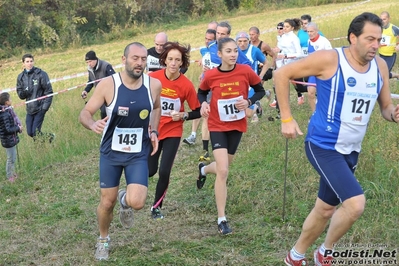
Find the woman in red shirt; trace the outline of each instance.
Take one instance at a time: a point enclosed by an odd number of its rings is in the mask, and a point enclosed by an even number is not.
[[[208,118],[208,125],[215,161],[206,166],[202,163],[199,164],[199,176],[197,182],[198,189],[202,188],[206,179],[206,174],[211,173],[216,174],[215,187],[215,195],[218,214],[218,231],[223,235],[232,233],[231,229],[228,225],[225,215],[225,208],[227,196],[227,188],[226,184],[228,175],[228,169],[240,142],[242,134],[247,128],[247,122],[245,114],[245,109],[252,105],[255,101],[259,100],[265,95],[265,91],[261,83],[261,79],[248,65],[236,64],[238,53],[238,48],[236,42],[230,38],[223,38],[218,41],[218,54],[222,61],[221,65],[206,72],[198,90],[198,98],[201,104],[201,115]],[[206,97],[209,91],[213,91],[210,104],[206,103]],[[250,98],[248,98],[248,88],[253,87],[255,94]]]
[[[200,118],[200,106],[194,86],[190,80],[185,75],[180,73],[180,68],[188,68],[190,62],[189,57],[190,46],[185,47],[176,42],[167,42],[164,46],[164,51],[160,56],[159,63],[166,68],[151,73],[148,75],[161,81],[162,86],[161,99],[161,117],[158,132],[159,145],[158,150],[154,155],[149,157],[148,166],[149,164],[149,176],[151,177],[157,173],[159,158],[161,157],[159,168],[159,178],[156,189],[154,203],[151,209],[153,219],[163,219],[160,209],[168,187],[172,165],[178,149],[183,131],[183,121]],[[186,100],[192,112],[185,112],[184,104]]]

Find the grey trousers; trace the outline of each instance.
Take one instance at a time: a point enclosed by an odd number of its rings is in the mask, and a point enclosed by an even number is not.
[[[10,148],[6,148],[7,159],[6,164],[6,172],[7,178],[13,177],[15,174],[15,165],[17,154],[17,150],[16,146],[14,146]]]

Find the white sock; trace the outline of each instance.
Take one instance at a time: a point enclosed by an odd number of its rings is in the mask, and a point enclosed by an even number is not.
[[[226,221],[226,217],[224,216],[222,217],[218,217],[218,223],[219,225],[222,221]]]
[[[324,242],[319,248],[319,253],[324,256],[325,252],[327,248],[325,247]]]
[[[110,238],[108,234],[106,237],[103,237],[105,238],[109,241],[110,241]],[[100,234],[99,239],[104,238],[102,237],[101,236]]]
[[[300,260],[305,258],[305,254],[301,254],[296,251],[294,247],[293,247],[290,252],[290,255],[293,260]]]
[[[196,137],[196,132],[192,132],[191,134],[195,139]]]
[[[201,168],[201,175],[206,176],[205,170],[205,166]]]

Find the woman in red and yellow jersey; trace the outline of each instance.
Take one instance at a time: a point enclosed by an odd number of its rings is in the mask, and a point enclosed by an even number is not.
[[[206,166],[202,163],[199,164],[199,176],[197,182],[197,188],[202,189],[206,179],[206,174],[211,173],[216,174],[215,187],[215,195],[218,214],[218,230],[223,236],[232,232],[228,224],[225,215],[225,210],[227,195],[227,188],[226,184],[227,180],[229,166],[233,159],[241,139],[242,133],[247,131],[247,122],[245,114],[245,109],[252,105],[256,101],[261,99],[265,94],[265,90],[261,84],[261,80],[257,74],[248,65],[236,64],[238,53],[238,47],[234,40],[230,38],[223,38],[218,41],[218,54],[222,61],[221,65],[206,72],[198,90],[198,98],[201,103],[201,115],[208,118],[208,125],[215,161]],[[213,91],[210,104],[206,103],[206,97],[209,91]],[[248,98],[248,88],[253,87],[255,94],[250,98]]]
[[[153,219],[163,219],[160,209],[168,187],[172,165],[178,149],[183,130],[183,121],[188,120],[195,119],[200,117],[200,106],[194,86],[190,80],[185,75],[180,73],[180,68],[187,68],[189,65],[189,55],[190,47],[185,47],[175,42],[167,42],[164,46],[164,51],[160,56],[159,63],[166,68],[151,73],[148,75],[161,81],[162,86],[161,99],[161,117],[159,127],[159,147],[157,152],[152,157],[151,155],[148,162],[149,168],[149,176],[152,177],[158,170],[159,159],[162,152],[159,168],[159,179],[157,184],[154,203],[151,209]],[[192,112],[185,112],[184,104],[186,100]]]

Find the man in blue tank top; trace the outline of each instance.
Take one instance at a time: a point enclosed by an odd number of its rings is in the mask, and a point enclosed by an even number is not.
[[[157,151],[158,147],[157,131],[161,113],[160,102],[161,83],[156,79],[151,78],[144,73],[147,57],[147,49],[140,43],[135,42],[126,46],[122,60],[125,66],[125,70],[104,79],[98,84],[94,93],[80,114],[79,120],[84,127],[102,135],[100,150],[100,189],[101,195],[100,202],[97,208],[97,213],[100,235],[96,246],[95,259],[104,260],[108,259],[110,246],[109,227],[112,220],[114,207],[118,198],[120,205],[119,217],[123,227],[130,228],[133,224],[133,209],[138,210],[143,208],[147,197],[148,175],[148,160],[152,144],[153,151],[151,155]],[[103,119],[95,121],[92,116],[105,103],[107,116]],[[118,191],[122,172],[125,173],[127,188]]]
[[[377,15],[366,12],[353,19],[349,27],[348,34],[349,46],[337,49],[316,51],[306,58],[280,68],[274,75],[277,95],[281,112],[282,134],[287,138],[294,138],[303,134],[297,123],[292,116],[289,104],[289,80],[307,76],[315,76],[318,99],[316,109],[309,122],[307,135],[305,139],[305,148],[307,157],[320,176],[319,192],[313,209],[308,216],[304,223],[301,235],[296,243],[284,260],[286,265],[309,265],[305,256],[306,250],[319,238],[330,221],[323,244],[314,253],[315,265],[332,265],[334,258],[333,247],[363,213],[366,201],[363,190],[354,174],[357,164],[361,146],[374,105],[378,101],[383,118],[396,124],[399,120],[399,105],[392,104],[389,86],[388,68],[384,60],[377,56],[380,41],[382,37],[382,21]]]

